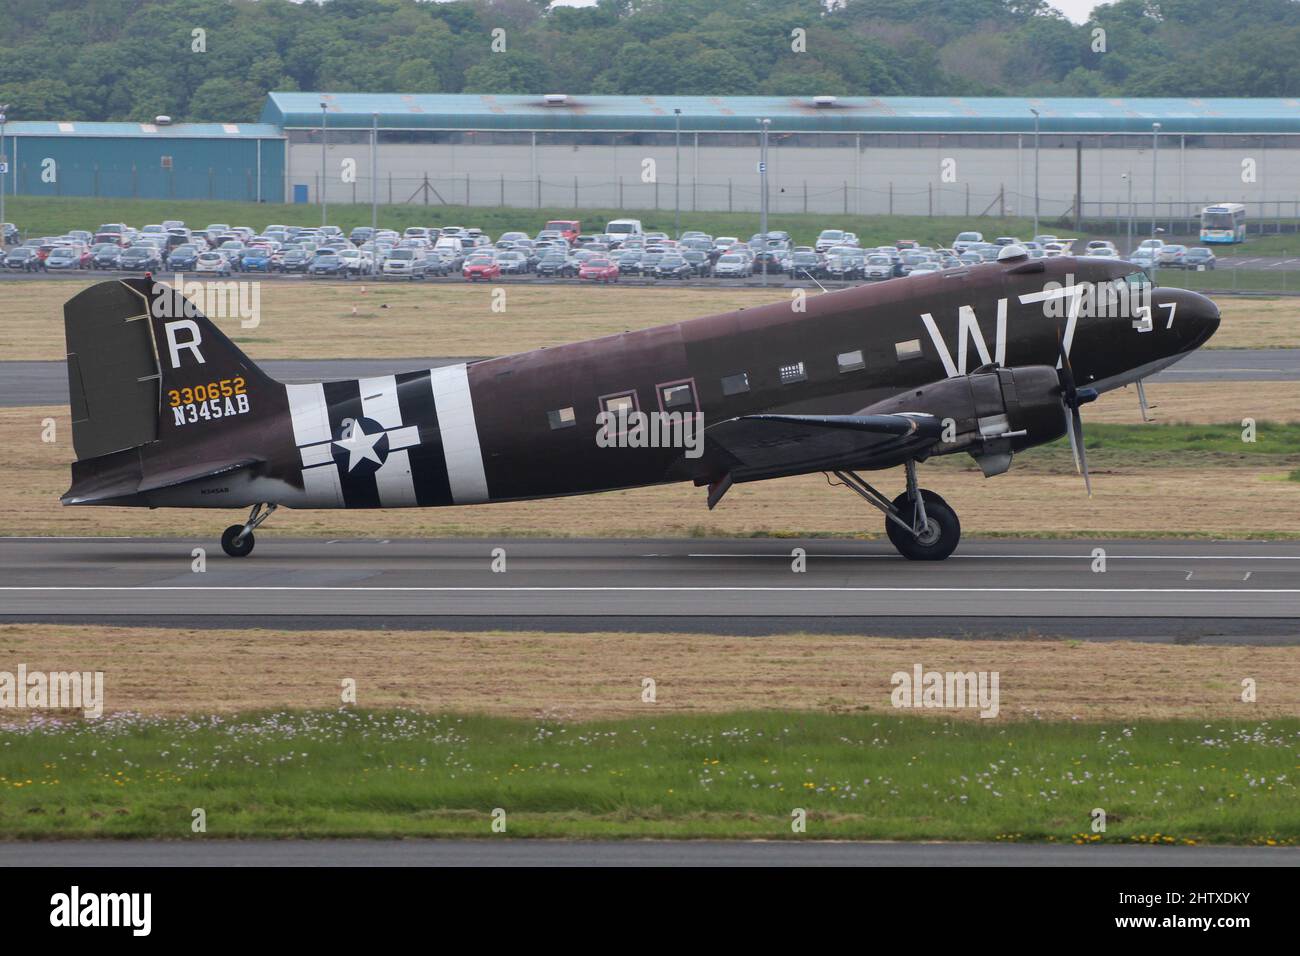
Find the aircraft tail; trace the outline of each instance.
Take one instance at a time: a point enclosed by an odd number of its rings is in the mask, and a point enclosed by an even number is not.
[[[146,504],[142,497],[146,492],[257,463],[247,450],[259,445],[248,433],[257,427],[257,417],[284,405],[284,387],[265,374],[191,302],[168,285],[143,277],[102,282],[88,288],[65,303],[65,331],[74,450],[73,485],[62,501],[69,504]]]

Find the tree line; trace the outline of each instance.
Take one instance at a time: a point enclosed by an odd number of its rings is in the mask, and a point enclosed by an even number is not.
[[[629,94],[633,95],[1050,96],[1287,97],[1300,95],[1300,0],[1116,0],[1097,9],[1088,23],[1074,25],[1042,0],[600,0],[591,6],[548,6],[547,0],[318,0],[0,0],[0,104],[8,102],[10,119],[145,121],[164,113],[179,121],[251,121],[258,117],[268,91]]]

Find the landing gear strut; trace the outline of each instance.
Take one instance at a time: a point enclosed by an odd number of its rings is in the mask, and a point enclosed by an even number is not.
[[[253,550],[255,542],[253,531],[271,515],[278,508],[278,504],[256,504],[251,509],[248,521],[242,525],[232,525],[225,530],[221,539],[222,548],[227,555],[233,557],[245,557]]]
[[[850,471],[836,471],[835,475],[848,487],[886,515],[885,528],[890,540],[902,555],[911,560],[943,560],[953,553],[960,539],[960,522],[954,510],[936,492],[918,488],[915,461],[906,462],[907,490],[891,501],[857,474]]]

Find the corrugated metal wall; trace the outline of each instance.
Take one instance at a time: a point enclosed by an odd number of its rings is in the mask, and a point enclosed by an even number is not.
[[[16,162],[11,183],[16,194],[34,196],[95,196],[121,198],[162,198],[284,202],[284,140],[235,138],[217,139],[148,137],[144,138],[60,135],[7,137],[10,153]]]

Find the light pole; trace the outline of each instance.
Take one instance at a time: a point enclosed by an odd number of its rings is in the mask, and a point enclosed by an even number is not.
[[[760,142],[760,161],[759,165],[760,181],[760,235],[765,253],[768,228],[768,191],[767,187],[768,131],[771,121],[768,117],[757,121],[761,127]],[[762,282],[765,286],[767,282],[767,260],[763,258]]]
[[[372,186],[372,240],[373,232],[377,230],[377,184],[378,180],[377,151],[378,113],[373,111],[372,116],[371,168]]]
[[[680,117],[682,112],[680,108],[674,108],[675,126],[675,181],[674,185],[675,197],[675,233],[674,238],[679,240],[681,235],[680,222]]]
[[[5,205],[6,181],[8,176],[7,159],[4,134],[8,104],[0,104],[0,167],[4,167],[0,174],[0,224],[5,223]],[[0,226],[0,249],[6,245],[6,237],[2,226]]]
[[[327,224],[326,173],[327,160],[326,155],[327,121],[327,106],[326,102],[321,102],[322,120],[321,134],[322,156],[322,161],[320,183],[320,197],[322,212],[322,228]]]
[[[1122,179],[1127,181],[1128,189],[1128,206],[1127,239],[1126,251],[1128,255],[1133,255],[1134,225],[1133,188],[1133,178],[1130,172],[1127,172],[1121,175]]]
[[[1151,238],[1155,239],[1157,231],[1156,222],[1157,182],[1158,162],[1158,134],[1162,124],[1155,121],[1152,125],[1153,135],[1153,156],[1152,179],[1153,184],[1152,197],[1152,209]]]
[[[1031,108],[1030,110],[1034,117],[1034,167],[1035,175],[1034,180],[1035,184],[1034,209],[1034,220],[1033,231],[1035,238],[1039,233],[1039,204],[1040,200],[1039,177],[1040,166],[1039,161],[1039,143],[1040,115],[1037,109]]]

